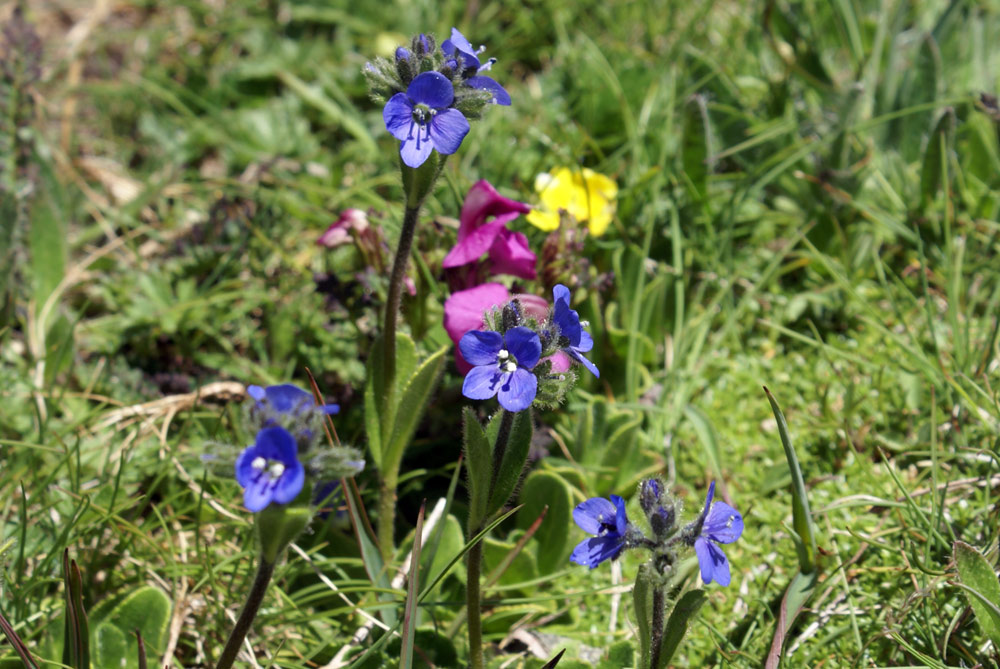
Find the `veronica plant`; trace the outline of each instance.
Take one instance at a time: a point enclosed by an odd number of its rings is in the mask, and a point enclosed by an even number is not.
[[[611,499],[591,498],[578,505],[573,512],[574,521],[581,529],[595,536],[584,540],[576,547],[570,558],[573,562],[593,569],[603,562],[615,560],[628,549],[643,548],[652,553],[649,562],[640,568],[634,591],[640,627],[643,668],[658,669],[668,664],[673,647],[668,647],[664,634],[668,604],[666,596],[683,552],[694,548],[704,585],[714,582],[728,587],[731,577],[729,562],[720,545],[734,542],[741,536],[744,525],[742,515],[723,501],[714,501],[715,481],[710,484],[704,507],[696,519],[681,528],[676,522],[679,503],[667,493],[661,481],[653,478],[640,482],[639,503],[648,524],[649,534],[628,519],[624,499],[612,494]],[[670,621],[681,629],[700,604],[700,595],[694,594],[695,606],[677,607]],[[675,615],[686,619],[675,621]]]
[[[478,57],[482,49],[475,49],[456,28],[440,49],[432,36],[422,34],[415,36],[408,47],[397,47],[393,59],[380,58],[367,63],[364,70],[373,99],[384,103],[383,118],[387,131],[399,141],[400,167],[405,198],[403,222],[390,276],[381,344],[381,369],[369,369],[369,384],[379,389],[366,404],[366,414],[374,417],[368,423],[369,441],[380,475],[378,537],[383,560],[389,560],[395,550],[393,533],[396,487],[403,446],[395,445],[408,437],[397,426],[397,413],[403,400],[397,397],[397,388],[411,387],[413,379],[397,379],[397,321],[404,279],[421,207],[433,188],[447,157],[459,149],[470,128],[469,122],[479,118],[486,107],[493,104],[509,105],[511,100],[505,89],[493,79],[480,73],[494,65],[495,58],[483,64]],[[405,408],[409,414],[420,413],[422,406]],[[437,374],[429,374],[431,386],[436,382]]]
[[[552,359],[567,344],[561,328],[570,326],[572,318],[567,312],[570,295],[566,288],[564,306],[557,305],[540,318],[529,313],[518,298],[511,299],[502,308],[489,310],[481,317],[485,329],[466,332],[458,343],[463,358],[472,366],[464,379],[463,394],[472,400],[490,400],[495,396],[501,408],[484,430],[471,410],[466,410],[464,432],[470,502],[468,541],[478,536],[491,517],[507,504],[524,468],[531,440],[531,410],[532,406],[553,407],[559,404],[577,379],[573,369],[555,372]],[[466,587],[470,664],[474,669],[480,669],[484,666],[480,604],[480,582],[483,544],[475,542],[468,552]],[[617,554],[620,533],[628,530],[624,518],[624,506],[614,506],[602,499],[604,504],[593,503],[587,527],[597,533],[607,526],[619,534],[606,533],[602,550],[608,555]],[[582,332],[582,325],[576,317],[575,327]],[[574,340],[580,342],[578,331]]]
[[[316,511],[314,495],[309,494],[314,484],[353,475],[363,469],[365,463],[356,449],[337,445],[319,446],[319,436],[323,433],[322,420],[340,410],[336,404],[318,404],[310,393],[290,384],[266,387],[248,386],[248,395],[251,399],[245,414],[245,427],[255,434],[254,442],[241,451],[232,465],[236,480],[243,489],[244,506],[254,514],[255,532],[260,548],[257,571],[242,610],[216,666],[220,669],[231,667],[261,605],[278,560],[286,548],[309,523]]]

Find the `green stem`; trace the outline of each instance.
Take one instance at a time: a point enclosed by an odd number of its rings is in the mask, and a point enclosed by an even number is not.
[[[480,582],[481,578],[483,546],[481,541],[473,545],[468,552],[466,589],[467,623],[469,643],[469,656],[471,669],[481,669],[485,666],[482,643],[481,598]],[[506,451],[515,413],[501,409],[502,413],[496,441],[493,451],[493,462],[487,500],[492,499],[503,458]],[[486,521],[484,518],[477,527],[469,527],[469,539],[481,532]],[[503,500],[501,507],[508,501]]]
[[[238,619],[228,639],[225,647],[215,669],[229,669],[233,666],[241,645],[246,637],[263,601],[266,591],[275,569],[275,563],[266,561],[262,556],[249,594]]]
[[[387,465],[386,471],[381,472],[381,478],[379,483],[378,516],[377,536],[381,555],[384,563],[388,564],[392,559],[394,552],[394,519],[396,503],[396,489],[398,481],[399,463]]]
[[[467,613],[467,624],[469,643],[469,660],[471,669],[482,669],[485,665],[482,644],[481,599],[480,587],[483,544],[478,541],[468,552],[466,599]],[[474,533],[478,534],[481,528]]]
[[[659,669],[661,649],[664,629],[664,611],[665,607],[664,596],[664,590],[662,586],[656,585],[653,590],[652,613],[651,630],[650,669]]]

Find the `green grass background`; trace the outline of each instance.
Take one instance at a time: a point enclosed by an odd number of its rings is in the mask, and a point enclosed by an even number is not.
[[[223,394],[199,403],[163,399],[220,381],[305,383],[306,366],[342,412],[336,424],[343,441],[363,447],[361,395],[365,358],[377,329],[386,278],[366,269],[350,249],[322,250],[314,241],[344,207],[370,208],[391,241],[401,216],[396,147],[366,91],[360,68],[422,30],[444,38],[454,25],[500,60],[492,73],[512,93],[512,107],[489,109],[450,162],[418,232],[417,295],[405,304],[407,326],[428,352],[443,344],[441,262],[455,232],[441,217],[457,217],[467,187],[483,177],[511,196],[532,203],[534,175],[560,165],[585,165],[615,178],[620,188],[616,219],[604,237],[586,240],[585,263],[563,269],[579,278],[602,378],[584,379],[564,409],[538,416],[551,455],[536,465],[571,503],[611,491],[631,497],[642,475],[663,474],[695,515],[709,480],[719,479],[747,523],[742,539],[725,549],[734,569],[730,588],[715,587],[674,662],[679,666],[759,666],[770,646],[780,599],[797,567],[791,520],[790,476],[762,385],[770,387],[785,411],[807,482],[821,555],[820,585],[788,637],[786,666],[970,666],[997,658],[952,579],[951,544],[961,538],[997,562],[999,265],[1000,151],[996,95],[1000,68],[1000,3],[992,0],[705,2],[339,2],[299,1],[66,3],[44,0],[25,7],[43,45],[38,76],[5,76],[2,101],[4,233],[12,241],[0,343],[0,535],[3,612],[36,653],[62,632],[61,553],[66,547],[81,565],[87,609],[151,583],[168,594],[175,616],[169,667],[209,666],[225,637],[252,572],[253,538],[236,483],[207,469],[200,456],[246,444],[239,405]],[[280,570],[251,637],[261,666],[308,667],[326,664],[364,621],[355,609],[379,610],[351,533],[335,520],[315,526]],[[499,642],[513,626],[534,631],[583,662],[632,632],[627,594],[609,628],[615,597],[610,566],[594,570],[542,559],[584,538],[567,520],[538,534],[490,592],[486,636]],[[444,496],[458,456],[460,377],[450,368],[404,465],[398,537],[408,535],[422,497]],[[461,573],[454,573],[422,608],[417,645],[441,647],[436,666],[448,666],[448,637],[463,660]],[[502,528],[487,553],[487,573],[532,519],[526,515]],[[375,480],[369,471],[358,480],[370,508]],[[633,579],[640,557],[622,560],[623,583]],[[23,41],[7,35],[7,52],[28,58]],[[522,221],[516,223],[538,249],[544,236]],[[453,511],[460,519],[465,498],[460,486]]]

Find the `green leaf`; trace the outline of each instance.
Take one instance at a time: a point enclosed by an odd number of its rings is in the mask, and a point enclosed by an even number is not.
[[[465,543],[464,534],[460,522],[452,515],[448,515],[442,523],[440,539],[432,559],[424,571],[431,577],[436,577],[441,574],[448,565],[453,557],[461,551]],[[465,570],[456,570],[453,575],[464,581],[465,577]],[[426,561],[428,551],[423,551]]]
[[[417,622],[417,615],[419,572],[422,535],[425,511],[425,504],[422,504],[418,514],[414,536],[403,621],[402,636],[399,665],[401,669],[411,669],[413,665],[413,655],[414,635]]]
[[[684,636],[691,620],[708,598],[703,589],[695,589],[687,592],[677,601],[666,622],[660,648],[660,666],[664,667],[668,665]]]
[[[436,386],[443,368],[447,347],[442,347],[422,363],[409,377],[401,393],[395,395],[398,401],[392,412],[395,417],[391,439],[383,446],[382,467],[386,470],[398,468],[404,452],[416,429]]]
[[[652,572],[652,568],[648,563],[644,563],[639,568],[633,590],[633,601],[638,629],[638,633],[640,660],[640,668],[649,669],[651,658],[652,610],[653,591],[656,586],[655,576]]]
[[[539,575],[544,576],[565,567],[569,552],[568,547],[570,543],[567,530],[571,525],[571,514],[573,506],[572,490],[561,477],[551,472],[537,471],[529,475],[525,481],[520,493],[520,499],[523,506],[517,517],[518,528],[528,528],[544,511],[548,507],[546,517],[539,527],[534,537],[538,544],[536,563],[538,568]]]
[[[36,152],[34,156],[35,162],[40,168],[37,194],[32,200],[28,241],[30,253],[34,300],[38,308],[42,307],[64,277],[67,252],[65,225],[70,218],[65,201],[65,194],[49,162],[45,160]]]
[[[928,140],[922,164],[920,186],[922,207],[926,207],[932,203],[937,192],[942,186],[946,165],[947,158],[952,142],[955,124],[955,114],[951,107],[945,109],[935,126]]]
[[[623,667],[630,667],[634,666],[634,658],[635,652],[632,642],[628,640],[621,640],[611,645],[608,651],[607,658],[603,659],[598,666],[601,669],[619,669]]]
[[[359,492],[353,483],[353,479],[341,479],[341,488],[344,492],[347,505],[360,550],[363,564],[370,581],[376,587],[387,591],[391,587],[389,579],[385,572],[383,560],[374,540],[369,531],[369,527],[363,516],[363,507]],[[385,623],[391,626],[396,622],[396,612],[391,609],[382,609],[382,616]]]
[[[683,173],[687,180],[687,185],[693,200],[699,202],[705,199],[708,189],[709,159],[712,154],[711,145],[711,127],[705,98],[701,95],[693,95],[686,102],[684,112],[684,128],[682,134],[682,146],[681,153]]]
[[[364,415],[366,432],[370,454],[376,467],[381,469],[383,457],[383,441],[388,441],[388,430],[386,426],[392,426],[394,422],[394,407],[382,407],[385,396],[383,378],[383,339],[378,337],[370,350],[366,368],[366,380],[364,396]],[[417,361],[415,344],[409,336],[404,333],[397,333],[396,342],[396,392],[392,393],[396,397],[402,380],[410,380]]]
[[[954,559],[961,584],[966,590],[966,595],[977,620],[994,647],[1000,649],[1000,596],[1000,583],[991,565],[975,547],[957,540],[953,545]]]
[[[507,444],[496,477],[496,483],[488,504],[486,513],[487,517],[503,507],[508,501],[523,471],[530,447],[533,429],[531,412],[530,408],[514,413]],[[493,449],[498,447],[494,441]]]
[[[172,608],[171,601],[164,592],[154,586],[142,586],[125,596],[107,615],[101,622],[101,626],[109,624],[113,625],[122,633],[128,661],[126,664],[109,664],[100,662],[98,666],[121,666],[127,669],[138,669],[139,664],[138,654],[127,650],[135,646],[130,641],[137,630],[142,636],[146,651],[146,659],[157,663],[166,643]]]
[[[491,462],[490,447],[489,441],[474,412],[470,407],[466,406],[463,410],[463,437],[465,452],[465,462],[468,475],[468,480],[470,503],[470,527],[477,527],[486,516],[486,511]]]
[[[289,507],[285,505],[272,504],[255,515],[255,524],[263,559],[272,564],[276,562],[281,554],[294,539],[306,528],[312,517],[312,513],[309,508],[297,507]]]
[[[804,574],[812,573],[817,568],[816,559],[817,553],[814,524],[812,518],[803,475],[789,433],[785,418],[776,400],[765,386],[764,389],[776,420],[780,437],[792,479],[792,497],[793,525],[798,538],[796,544],[800,565],[800,571]]]
[[[102,622],[97,625],[94,634],[94,653],[97,666],[102,667],[119,667],[124,668],[129,666],[129,660],[128,645],[126,635],[116,626],[110,623]],[[137,666],[137,662],[132,661],[132,666]]]
[[[797,572],[786,590],[779,608],[778,617],[771,646],[765,662],[765,669],[776,669],[779,665],[783,646],[789,632],[797,616],[813,594],[818,580],[818,574],[815,570],[809,573]]]
[[[721,457],[714,429],[706,415],[699,408],[689,404],[684,407],[684,413],[694,429],[696,434],[704,449],[708,461],[708,465],[713,474],[714,478],[721,480],[723,478],[721,468]]]
[[[90,635],[86,613],[82,601],[82,575],[75,561],[68,558],[68,549],[64,549],[63,556],[63,567],[66,603],[63,663],[77,669],[90,669]]]

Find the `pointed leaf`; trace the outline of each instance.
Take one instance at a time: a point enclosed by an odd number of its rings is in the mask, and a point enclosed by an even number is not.
[[[948,153],[952,142],[955,124],[955,116],[952,108],[946,108],[934,128],[928,140],[921,169],[921,203],[924,208],[932,203],[944,177]]]
[[[569,535],[567,530],[572,524],[571,516],[573,505],[572,493],[566,482],[555,473],[543,471],[535,471],[527,477],[519,496],[524,507],[518,515],[518,527],[527,527],[534,522],[547,506],[548,511],[535,536],[538,543],[537,557],[536,561],[540,575],[543,576],[565,567],[570,551]]]
[[[685,103],[681,154],[683,171],[692,199],[697,202],[704,200],[708,190],[709,158],[712,154],[711,145],[711,128],[705,97],[700,95],[694,95]]]
[[[358,543],[364,567],[373,586],[387,591],[391,586],[384,569],[384,564],[371,532],[370,526],[364,516],[363,505],[358,491],[352,479],[341,479],[341,488],[344,492],[349,513]],[[391,626],[396,622],[396,612],[391,609],[382,609],[383,622]]]
[[[808,602],[815,590],[818,575],[815,570],[809,573],[797,572],[786,590],[779,608],[779,614],[771,646],[765,662],[765,669],[775,669],[779,666],[783,646],[794,621],[804,605]]]
[[[633,601],[638,631],[640,662],[641,669],[650,669],[652,622],[652,606],[654,583],[654,576],[648,563],[644,563],[639,568],[633,590]]]
[[[411,556],[411,561],[404,614],[402,633],[402,642],[400,652],[400,669],[410,669],[413,665],[413,649],[415,628],[417,624],[418,584],[422,534],[425,510],[425,503],[422,503],[417,519]]]
[[[1000,649],[1000,583],[989,562],[975,547],[960,541],[955,541],[953,549],[955,562],[961,585],[965,586],[967,598],[978,622],[987,636],[993,643],[994,647]]]
[[[554,669],[559,663],[566,651],[566,648],[563,648],[550,660],[543,665],[540,669]]]
[[[398,469],[405,447],[409,444],[436,386],[443,368],[447,347],[442,347],[421,364],[411,375],[406,382],[401,393],[396,393],[397,405],[393,409],[394,420],[391,439],[384,444],[382,466],[385,470]]]
[[[30,669],[38,669],[38,666],[27,647],[17,634],[13,627],[2,613],[0,613],[0,627],[9,644],[13,648],[20,658],[24,666]]]
[[[465,452],[465,461],[468,474],[468,486],[470,502],[469,512],[471,517],[469,523],[470,527],[477,527],[485,517],[489,491],[490,471],[491,464],[490,447],[487,436],[471,408],[465,407],[463,411],[463,432]]]
[[[383,452],[394,422],[394,407],[383,407],[386,395],[382,377],[383,369],[383,339],[378,337],[370,350],[366,368],[366,382],[364,396],[364,412],[366,432],[370,454],[377,468],[382,468]],[[409,336],[404,333],[397,333],[396,342],[396,390],[393,395],[398,397],[398,390],[412,375],[417,361],[415,344]]]
[[[671,658],[685,635],[691,620],[707,599],[705,592],[701,589],[687,591],[675,604],[665,625],[659,658],[661,667],[668,666]]]
[[[499,470],[496,475],[496,484],[492,495],[487,505],[487,517],[501,508],[507,503],[523,472],[530,447],[533,428],[530,408],[514,414],[507,445],[500,464]]]
[[[765,386],[764,389],[776,420],[780,437],[792,479],[792,497],[793,525],[799,539],[796,546],[799,557],[801,573],[812,573],[816,568],[816,557],[817,553],[814,524],[812,518],[804,479],[789,433],[787,423],[776,400]]]

